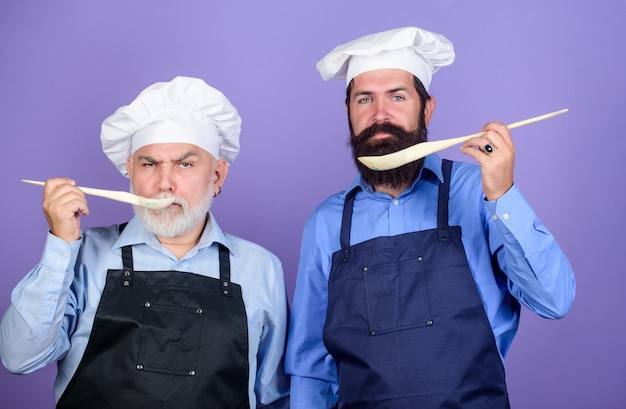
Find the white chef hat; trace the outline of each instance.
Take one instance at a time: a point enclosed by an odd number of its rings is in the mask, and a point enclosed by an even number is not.
[[[241,128],[241,119],[236,109],[223,94],[200,79],[180,76],[169,82],[158,82],[144,89],[130,104],[121,107],[103,121],[101,129],[101,140],[103,151],[123,175],[128,177],[125,165],[128,157],[143,146],[156,143],[186,143],[193,144],[207,151],[216,158],[224,158],[230,165],[239,152],[239,139]]]
[[[334,79],[346,79],[347,85],[355,76],[368,71],[392,68],[405,70],[416,76],[428,90],[432,76],[440,67],[449,65],[454,61],[455,55],[452,43],[447,38],[440,34],[424,30],[417,27],[405,27],[367,35],[337,47],[317,63],[316,67],[324,80]]]

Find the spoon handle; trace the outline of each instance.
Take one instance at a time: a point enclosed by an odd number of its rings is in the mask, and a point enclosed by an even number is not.
[[[513,129],[530,124],[554,117],[568,111],[568,109],[563,109],[558,111],[534,117],[519,121],[506,125],[507,129]],[[475,137],[481,137],[487,133],[484,131],[479,132],[464,136],[442,140],[442,146],[449,147],[471,139]],[[438,141],[433,141],[433,143],[440,142]],[[421,159],[419,157],[413,160]],[[445,149],[443,148],[439,148],[438,150]]]
[[[110,199],[122,202],[136,205],[140,204],[137,196],[133,194],[128,192],[108,190],[92,188],[76,186],[79,189],[85,193],[91,195]],[[23,182],[41,186],[45,186],[45,182],[24,179],[20,180]]]

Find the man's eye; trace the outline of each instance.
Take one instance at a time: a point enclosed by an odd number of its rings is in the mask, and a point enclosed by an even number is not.
[[[153,167],[154,165],[154,163],[148,162],[147,163],[143,163],[142,166],[145,167]]]
[[[362,104],[367,103],[371,101],[371,98],[369,97],[365,97],[360,99],[359,98],[358,103]]]
[[[391,98],[395,101],[400,101],[404,100],[404,97],[399,95],[396,95]]]
[[[191,167],[192,165],[191,163],[187,162],[182,162],[180,165],[181,167],[186,168]]]

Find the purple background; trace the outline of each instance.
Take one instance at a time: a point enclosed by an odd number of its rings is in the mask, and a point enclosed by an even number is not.
[[[100,150],[99,123],[149,84],[179,75],[198,76],[225,93],[243,117],[242,152],[233,165],[224,190],[212,209],[223,229],[259,243],[273,251],[283,260],[289,295],[293,293],[302,226],[312,210],[327,196],[345,187],[355,174],[347,144],[343,81],[322,82],[314,64],[337,44],[373,32],[412,24],[443,33],[455,43],[457,61],[436,74],[430,91],[438,100],[430,130],[431,140],[475,133],[488,120],[511,122],[569,107],[568,114],[513,131],[517,148],[516,181],[548,228],[555,234],[574,266],[578,285],[577,298],[569,315],[561,321],[542,320],[524,309],[519,334],[506,361],[513,408],[622,408],[626,406],[625,309],[622,296],[626,283],[623,264],[625,225],[623,167],[619,165],[626,149],[621,123],[626,95],[624,42],[626,6],[623,1],[526,0],[522,2],[441,0],[419,1],[322,0],[310,1],[163,1],[149,0],[65,1],[3,0],[0,4],[0,180],[5,199],[0,201],[2,239],[0,251],[0,311],[9,306],[11,289],[38,260],[48,227],[41,210],[41,188],[21,183],[22,178],[43,180],[55,176],[70,176],[84,186],[126,190],[127,184]],[[0,408],[53,408],[52,385],[55,369],[54,364],[31,375],[15,376],[0,368]],[[91,216],[83,219],[83,226],[107,225],[128,220],[133,212],[129,206],[94,197],[90,201]],[[470,160],[451,147],[443,155],[456,159]]]

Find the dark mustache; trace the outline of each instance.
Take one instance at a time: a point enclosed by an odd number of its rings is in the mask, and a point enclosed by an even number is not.
[[[403,138],[407,133],[404,129],[400,127],[387,122],[382,123],[376,123],[367,128],[360,133],[357,137],[358,140],[366,140],[370,138],[379,133],[385,133],[393,135]]]

